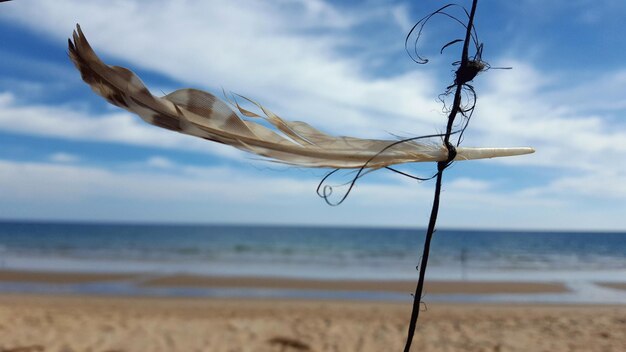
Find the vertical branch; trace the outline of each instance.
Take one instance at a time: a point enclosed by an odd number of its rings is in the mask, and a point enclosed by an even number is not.
[[[469,62],[468,52],[471,39],[474,18],[478,0],[473,0],[466,31],[460,66],[457,71],[457,78],[455,81],[456,88],[452,107],[449,114],[444,139],[444,144],[448,151],[448,157],[446,161],[438,162],[437,166],[438,172],[436,178],[435,192],[428,226],[423,250],[422,259],[419,268],[419,277],[414,295],[413,305],[404,352],[409,352],[413,339],[420,311],[420,307],[431,242],[435,229],[439,208],[443,172],[456,156],[456,149],[450,142],[450,137],[452,133],[452,128],[457,114],[462,111],[461,104],[463,88],[466,82],[458,80],[459,72],[466,70]]]

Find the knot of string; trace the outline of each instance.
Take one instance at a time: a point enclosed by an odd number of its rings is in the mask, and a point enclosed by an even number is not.
[[[449,166],[451,165],[457,154],[457,152],[456,148],[452,143],[448,142],[445,145],[448,151],[448,156],[446,160],[445,161],[441,161],[437,163],[437,168],[439,173],[443,171]]]

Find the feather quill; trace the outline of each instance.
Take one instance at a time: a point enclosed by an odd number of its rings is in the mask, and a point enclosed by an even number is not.
[[[107,65],[100,60],[77,25],[69,44],[69,56],[81,74],[82,78],[99,95],[111,103],[138,115],[145,121],[159,127],[221,143],[283,163],[308,167],[353,168],[365,167],[375,169],[403,163],[443,161],[447,160],[447,149],[440,145],[424,144],[413,141],[398,143],[392,140],[365,139],[342,136],[332,136],[320,131],[305,122],[284,120],[266,108],[252,100],[242,97],[258,107],[264,114],[259,115],[240,106],[235,99],[227,99],[227,103],[207,92],[194,89],[182,89],[161,97],[153,96],[138,77],[126,68]],[[456,160],[468,160],[528,154],[535,151],[531,148],[457,148]],[[268,128],[253,120],[263,119],[271,124],[275,129]]]

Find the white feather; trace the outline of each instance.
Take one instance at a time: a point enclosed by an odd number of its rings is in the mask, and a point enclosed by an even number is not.
[[[415,162],[434,162],[447,160],[448,152],[445,147],[411,141],[401,142],[390,140],[365,139],[341,136],[332,136],[318,130],[304,122],[284,120],[261,105],[244,97],[262,111],[263,116],[242,108],[234,99],[224,102],[208,92],[192,89],[182,89],[162,97],[154,97],[137,76],[126,68],[105,65],[91,48],[78,25],[73,35],[73,42],[69,40],[69,55],[85,81],[98,94],[111,103],[138,115],[147,122],[160,127],[229,145],[283,163],[311,167],[352,168],[365,167],[375,169],[397,164]],[[532,148],[465,148],[457,148],[456,160],[465,160],[520,155],[535,152]],[[270,129],[253,120],[264,119],[276,129]]]

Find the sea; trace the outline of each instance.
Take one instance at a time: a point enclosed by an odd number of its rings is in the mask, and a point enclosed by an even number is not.
[[[137,273],[151,278],[176,274],[237,277],[267,277],[332,280],[416,280],[425,233],[424,229],[335,227],[137,224],[125,224],[17,222],[0,221],[0,270],[106,273]],[[433,295],[427,298],[433,301],[580,303],[626,304],[626,292],[603,283],[626,284],[626,233],[440,229],[435,232],[426,276],[427,280],[546,282],[565,283],[568,293],[471,295],[461,294]],[[411,299],[408,294],[377,292],[334,292],[269,289],[166,288],[145,287],[136,282],[109,282],[57,285],[42,283],[6,282],[0,282],[0,292],[18,292],[180,296],[297,298],[397,300]]]

